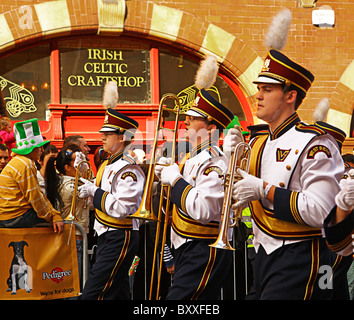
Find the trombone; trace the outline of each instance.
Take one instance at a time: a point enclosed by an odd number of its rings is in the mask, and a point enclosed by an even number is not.
[[[159,201],[158,216],[156,217],[153,211],[152,203],[153,185],[155,174],[155,169],[157,158],[157,147],[159,135],[161,129],[169,130],[173,132],[173,137],[171,155],[171,165],[175,163],[176,150],[177,134],[178,123],[181,107],[179,99],[175,94],[167,93],[160,99],[157,124],[155,137],[153,145],[152,154],[148,170],[145,187],[141,203],[137,211],[128,217],[152,221],[157,221],[154,250],[149,293],[149,300],[152,300],[152,290],[154,282],[155,267],[160,234],[162,211],[164,195],[166,198],[166,206],[164,224],[162,239],[160,260],[156,293],[156,301],[159,295],[160,283],[163,260],[164,247],[166,240],[167,226],[170,213],[169,212],[170,203],[171,187],[167,185],[161,185],[161,189]],[[174,129],[168,128],[162,126],[162,117],[163,111],[173,112],[175,114],[174,123]],[[167,99],[173,99],[175,102],[175,108],[170,108],[164,105],[164,104]]]
[[[154,214],[152,206],[153,184],[155,176],[155,169],[157,157],[157,147],[159,138],[159,134],[161,129],[169,130],[174,132],[173,144],[172,151],[172,164],[174,163],[175,151],[175,144],[177,136],[177,132],[178,120],[181,108],[179,100],[177,96],[171,93],[167,93],[161,98],[159,106],[156,132],[152,151],[152,155],[148,169],[145,187],[143,194],[141,203],[137,211],[133,214],[128,216],[129,218],[133,218],[151,221],[158,221],[158,219]],[[165,110],[175,113],[174,129],[167,128],[162,126],[162,115]],[[177,108],[169,108],[164,105],[165,100],[170,98],[174,99],[177,104]]]
[[[93,173],[90,162],[86,160],[82,160],[78,165],[76,169],[74,188],[71,207],[67,220],[74,220],[76,217],[76,210],[77,192],[79,183],[79,179],[80,177],[84,178],[88,180],[92,180],[93,176]],[[84,198],[83,204],[83,208],[86,209],[87,207],[87,198]],[[81,168],[82,167],[85,163],[85,167]]]
[[[240,175],[237,173],[237,169],[241,169],[249,173],[249,168],[251,152],[251,148],[248,144],[244,142],[239,142],[235,147],[231,154],[231,157],[229,162],[227,171],[225,175],[225,179],[224,183],[225,187],[225,196],[224,194],[221,216],[220,228],[218,236],[215,242],[209,245],[211,247],[230,250],[235,250],[230,244],[228,238],[228,233],[229,229],[238,226],[238,222],[242,215],[242,208],[236,208],[232,218],[230,215],[230,209],[232,202],[232,189],[234,182],[242,179]],[[235,221],[232,223],[230,223],[230,219]]]

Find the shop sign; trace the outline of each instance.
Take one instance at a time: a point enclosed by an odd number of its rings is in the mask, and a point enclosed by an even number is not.
[[[76,95],[83,97],[88,89],[87,94],[92,97],[92,88],[103,88],[106,83],[113,80],[117,83],[120,94],[120,98],[133,102],[145,102],[147,97],[149,97],[149,85],[150,81],[149,76],[149,59],[147,51],[137,50],[119,50],[96,48],[88,48],[86,49],[73,50],[61,53],[62,75],[62,94],[65,99],[66,95],[66,90],[70,89],[71,95],[68,99],[75,99]]]

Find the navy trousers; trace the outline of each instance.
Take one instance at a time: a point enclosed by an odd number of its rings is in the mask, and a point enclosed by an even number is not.
[[[329,250],[324,239],[314,239],[283,246],[268,255],[262,246],[260,246],[256,255],[255,262],[254,277],[257,299],[266,300],[312,300],[345,299],[349,296],[347,281],[345,276],[350,264],[347,263],[348,259],[339,256]]]
[[[139,240],[139,235],[138,231],[134,231],[127,229],[119,229],[106,232],[99,236],[97,242],[97,252],[96,259],[89,273],[81,298],[83,300],[130,300],[129,280],[128,272],[138,248]]]
[[[232,252],[228,250],[211,248],[208,244],[213,242],[193,240],[184,244],[174,252],[175,260],[175,272],[172,285],[169,289],[166,300],[216,300],[220,298],[220,290],[224,283],[230,271],[232,263]]]

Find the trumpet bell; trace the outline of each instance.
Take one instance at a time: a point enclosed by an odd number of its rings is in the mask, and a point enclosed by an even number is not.
[[[209,245],[211,247],[213,247],[218,249],[222,249],[235,251],[235,249],[230,245],[229,241],[222,239],[218,238],[214,243]]]
[[[235,182],[235,179],[239,179],[237,172],[237,169],[240,168],[248,173],[249,168],[251,149],[247,143],[239,142],[235,147],[231,155],[231,158],[229,162],[227,172],[225,175],[225,191],[221,215],[220,228],[219,233],[217,239],[214,243],[208,246],[217,248],[230,250],[234,251],[235,249],[229,244],[228,237],[228,232],[230,228],[237,227],[239,218],[242,216],[242,210],[236,210],[233,214],[233,216],[230,216],[230,209],[232,202],[232,187]],[[230,224],[230,220],[234,220],[234,222]]]

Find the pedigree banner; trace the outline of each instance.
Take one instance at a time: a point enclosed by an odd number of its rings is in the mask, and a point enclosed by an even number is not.
[[[73,225],[65,224],[63,233],[59,235],[53,232],[53,228],[48,227],[42,228],[0,229],[0,299],[9,300],[58,299],[77,296],[80,291],[76,247],[75,230]]]

